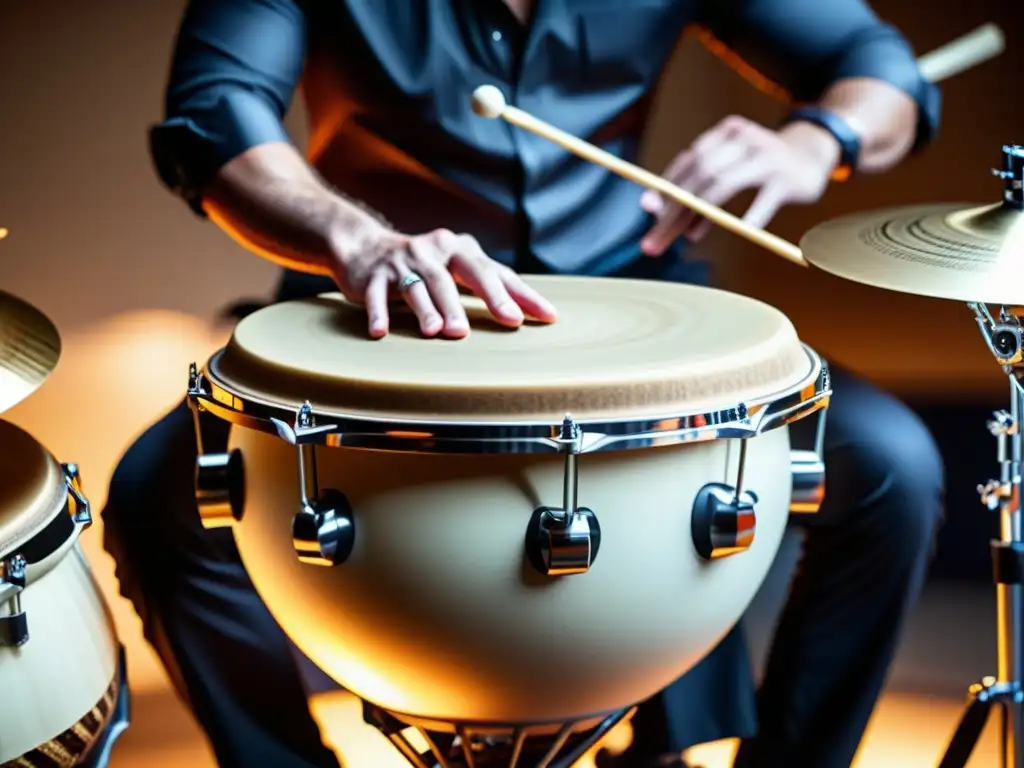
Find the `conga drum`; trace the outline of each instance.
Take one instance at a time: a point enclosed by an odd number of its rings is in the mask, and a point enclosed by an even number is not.
[[[713,289],[635,280],[535,276],[529,280],[559,307],[559,322],[506,329],[490,321],[480,300],[464,297],[473,332],[463,340],[422,339],[411,315],[399,313],[386,339],[367,339],[365,311],[334,294],[267,307],[239,322],[227,347],[190,373],[189,393],[198,430],[197,500],[205,526],[230,526],[256,588],[281,626],[316,664],[366,702],[365,712],[417,766],[569,765],[619,718],[697,663],[743,615],[777,553],[794,495],[789,423],[824,413],[830,394],[826,367],[782,313],[756,300]],[[228,453],[202,452],[203,423],[212,416],[233,423]],[[420,755],[401,731],[418,728],[432,749]],[[819,481],[801,484],[802,512],[821,493]],[[806,481],[810,464],[802,453],[796,458]]]
[[[124,661],[111,616],[78,542],[80,533],[93,522],[75,465],[61,464],[29,434],[9,422],[0,420],[0,665],[0,765],[4,768],[58,768],[105,765],[113,742],[127,726],[128,706]]]

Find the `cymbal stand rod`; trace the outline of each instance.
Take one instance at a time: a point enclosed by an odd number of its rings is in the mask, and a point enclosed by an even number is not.
[[[987,425],[997,442],[997,459],[1000,466],[1000,477],[978,488],[983,504],[990,510],[999,512],[999,538],[990,542],[997,601],[997,675],[983,679],[969,689],[969,701],[938,768],[965,768],[981,736],[993,707],[1001,710],[1000,764],[1002,768],[1024,768],[1024,687],[1021,676],[1024,671],[1024,655],[1021,645],[1024,640],[1024,536],[1021,505],[1021,471],[1022,461],[1021,418],[1024,413],[1024,334],[1019,317],[1006,308],[1001,308],[996,319],[984,304],[969,303],[985,341],[1008,377],[1010,388],[1010,410],[996,412]]]
[[[1024,412],[1024,389],[1020,378],[1024,373],[1024,346],[1020,319],[1003,306],[996,321],[989,315],[990,324],[987,336],[990,348],[1008,376],[1010,400],[1010,412],[997,412],[989,425],[997,440],[997,457],[1000,467],[1000,480],[979,489],[983,502],[990,509],[999,511],[999,539],[991,543],[997,604],[997,676],[990,690],[1002,709],[1001,760],[1002,768],[1024,768],[1024,710],[1022,706],[1022,643],[1024,636],[1024,541],[1022,536],[1021,481],[1022,452],[1021,417]]]
[[[1024,585],[1020,584],[1022,543],[1021,508],[1021,444],[1020,421],[1024,391],[1015,373],[1010,373],[1011,411],[1006,426],[997,427],[1001,493],[998,498],[1000,518],[1000,539],[992,544],[996,562],[997,624],[997,685],[1004,686],[1006,698],[1003,702],[1002,765],[1006,768],[1021,768],[1024,764],[1024,739],[1021,702],[1022,644],[1024,633]]]

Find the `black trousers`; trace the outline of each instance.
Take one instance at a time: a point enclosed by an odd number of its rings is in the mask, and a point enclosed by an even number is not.
[[[937,449],[923,424],[903,404],[854,375],[833,366],[834,395],[826,427],[827,498],[820,513],[793,520],[804,529],[803,558],[775,634],[763,682],[757,692],[741,630],[736,628],[695,668],[641,707],[634,721],[636,739],[630,755],[647,756],[729,736],[744,736],[736,768],[848,768],[885,680],[906,618],[921,588],[942,510],[943,468]],[[336,768],[339,762],[324,746],[307,706],[307,689],[331,686],[321,672],[319,682],[258,597],[241,563],[230,530],[203,530],[193,498],[195,443],[190,413],[182,402],[131,445],[113,476],[104,515],[106,548],[115,559],[122,594],[132,601],[177,690],[206,732],[222,768],[273,766],[277,768]],[[226,441],[227,431],[221,423],[221,435],[205,434],[209,442]]]

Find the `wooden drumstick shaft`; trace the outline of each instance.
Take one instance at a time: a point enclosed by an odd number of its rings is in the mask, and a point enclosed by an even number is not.
[[[713,223],[802,266],[808,266],[799,247],[765,230],[752,225],[661,177],[534,117],[528,113],[507,104],[501,91],[495,87],[484,85],[474,91],[472,101],[473,110],[482,117],[502,119],[552,142],[581,157],[642,186],[651,189],[697,213]],[[1003,34],[997,25],[987,24],[919,58],[918,62],[923,76],[934,82],[950,77],[1000,54],[1004,46]]]
[[[1002,31],[996,24],[988,23],[918,58],[918,66],[923,76],[929,80],[937,82],[951,77],[1001,54],[1005,48],[1005,39]]]
[[[558,145],[584,159],[604,167],[626,179],[653,190],[695,212],[712,222],[801,266],[808,266],[798,246],[752,225],[674,184],[668,180],[544,122],[517,108],[508,105],[500,91],[492,86],[482,86],[473,93],[473,108],[476,113],[485,117],[499,117]]]

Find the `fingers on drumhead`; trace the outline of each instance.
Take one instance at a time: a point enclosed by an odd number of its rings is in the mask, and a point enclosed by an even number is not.
[[[470,332],[469,321],[460,296],[460,284],[484,301],[495,320],[504,325],[518,327],[530,316],[544,322],[553,322],[556,318],[555,308],[511,269],[489,258],[474,237],[440,229],[422,236],[410,238],[374,266],[366,280],[363,299],[368,318],[368,329],[371,337],[380,338],[390,331],[389,301],[397,293],[417,318],[421,333],[428,337],[443,335],[449,338],[462,338]]]
[[[418,282],[409,289],[408,294],[415,290],[425,296],[430,303],[430,308],[437,316],[440,326],[432,335],[442,331],[445,336],[458,338],[466,335],[469,330],[468,320],[461,302],[456,284],[446,265],[449,257],[433,243],[420,238],[410,244],[410,270],[422,278],[422,282]]]
[[[553,304],[535,289],[530,286],[522,277],[510,269],[504,268],[502,272],[503,283],[517,305],[529,316],[544,323],[550,323],[557,321],[557,311]]]
[[[483,300],[496,320],[505,325],[516,327],[522,324],[525,318],[523,311],[508,290],[499,272],[497,263],[485,257],[465,257],[460,254],[453,258],[450,264],[451,272],[477,296]]]
[[[407,280],[405,275],[399,280],[399,291],[404,301],[416,316],[419,322],[421,332],[427,336],[437,335],[444,327],[443,319],[435,306],[424,280],[420,279],[414,282]]]
[[[363,299],[368,321],[368,331],[371,338],[381,338],[388,333],[390,320],[388,306],[389,279],[386,272],[381,271],[372,275],[368,282]]]

